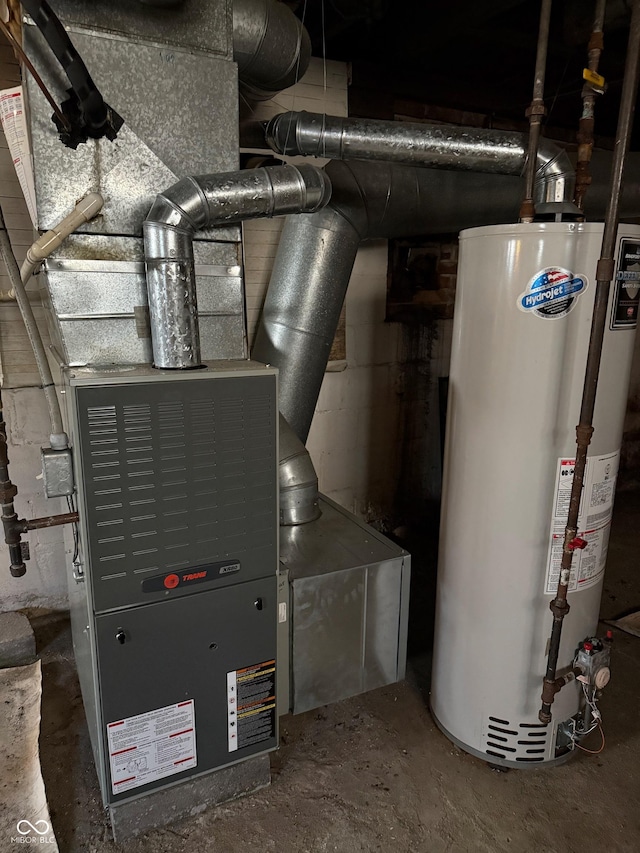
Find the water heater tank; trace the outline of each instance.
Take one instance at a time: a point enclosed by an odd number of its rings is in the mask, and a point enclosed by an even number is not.
[[[555,594],[575,456],[575,427],[578,423],[603,226],[590,223],[535,223],[475,228],[462,232],[451,363],[437,596],[436,627],[431,703],[436,722],[447,736],[466,751],[492,763],[521,768],[563,760],[575,747],[574,733],[580,730],[582,683],[573,681],[556,694],[552,722],[546,726],[537,719],[552,620],[549,603]],[[587,542],[585,550],[576,550],[557,673],[571,669],[580,642],[596,632],[636,326],[640,269],[640,227],[620,226],[616,250],[616,273],[610,297],[594,423],[580,516],[579,536]]]

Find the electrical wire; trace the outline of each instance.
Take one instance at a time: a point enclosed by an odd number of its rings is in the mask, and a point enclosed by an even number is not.
[[[327,72],[326,49],[326,32],[325,9],[325,0],[321,0],[321,18],[322,40],[323,73],[323,91],[324,111],[327,112]]]
[[[605,737],[603,729],[601,724],[598,720],[597,727],[599,728],[602,740],[601,745],[598,750],[591,750],[586,748],[582,746],[576,742],[576,747],[587,754],[596,755],[600,754],[604,750],[605,746]]]

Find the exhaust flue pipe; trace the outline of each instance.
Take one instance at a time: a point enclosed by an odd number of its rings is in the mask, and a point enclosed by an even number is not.
[[[519,176],[523,174],[527,155],[527,135],[519,133],[474,128],[339,117],[301,111],[280,113],[269,121],[265,130],[267,144],[277,153],[288,156],[301,155],[343,160],[383,161],[423,167]],[[536,199],[538,203],[571,202],[575,181],[574,171],[568,156],[560,147],[547,140],[542,140],[538,149],[536,175]]]
[[[249,101],[264,100],[293,85],[303,76],[308,67],[311,55],[311,43],[307,30],[289,7],[278,0],[233,0],[233,57],[238,66],[240,89]]]
[[[323,171],[310,165],[294,166],[286,165],[182,179],[157,197],[143,225],[146,271],[154,366],[163,369],[182,369],[199,367],[201,361],[197,314],[193,237],[196,231],[209,226],[267,217],[288,213],[311,213],[323,207],[330,200],[331,188],[329,180]]]
[[[278,367],[280,410],[300,439],[306,442],[357,251],[361,241],[374,238],[406,237],[417,234],[456,232],[466,227],[508,221],[516,215],[521,195],[521,181],[518,177],[414,168],[393,163],[354,161],[333,161],[325,167],[334,191],[329,205],[311,216],[287,218],[283,229],[252,353],[255,359]]]
[[[304,444],[298,437],[280,413],[279,440],[279,480],[280,502],[280,526],[294,526],[313,521],[320,516],[318,496],[318,479],[310,456]]]

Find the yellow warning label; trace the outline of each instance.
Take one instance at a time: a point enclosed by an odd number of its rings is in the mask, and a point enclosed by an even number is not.
[[[603,89],[605,85],[605,78],[601,75],[587,68],[583,69],[583,79],[598,88]]]
[[[266,661],[227,673],[228,729],[228,748],[230,752],[274,739],[276,734],[276,713],[275,690],[276,671],[275,659]]]

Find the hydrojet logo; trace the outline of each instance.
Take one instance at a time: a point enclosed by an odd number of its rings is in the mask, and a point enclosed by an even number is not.
[[[529,282],[526,289],[518,298],[518,308],[525,313],[533,313],[537,316],[544,318],[556,318],[564,316],[575,306],[578,297],[586,290],[588,283],[586,276],[582,275],[575,275],[571,271],[558,267],[548,267],[536,273]]]

